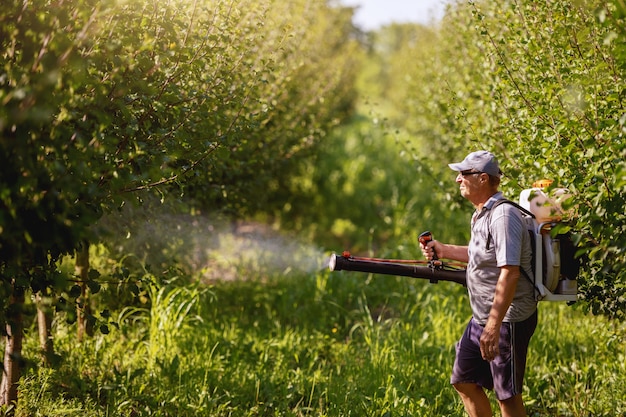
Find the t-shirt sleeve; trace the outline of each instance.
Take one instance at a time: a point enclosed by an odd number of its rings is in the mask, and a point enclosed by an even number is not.
[[[523,234],[526,233],[524,222],[518,210],[514,206],[507,204],[501,204],[495,208],[491,218],[491,222],[490,226],[496,258],[497,266],[502,267],[508,265],[517,266],[521,266],[521,255],[523,238]]]

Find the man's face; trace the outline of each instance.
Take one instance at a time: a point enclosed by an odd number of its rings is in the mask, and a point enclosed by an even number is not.
[[[472,202],[481,195],[480,190],[481,186],[480,179],[481,175],[487,175],[481,172],[471,171],[462,171],[457,174],[456,181],[459,185],[460,192],[462,196]]]

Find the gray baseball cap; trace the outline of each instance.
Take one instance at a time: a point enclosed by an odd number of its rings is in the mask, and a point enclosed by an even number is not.
[[[482,150],[480,151],[473,152],[466,156],[462,162],[449,164],[449,167],[453,170],[461,172],[462,171],[467,171],[471,170],[486,173],[493,176],[499,177],[502,175],[502,171],[500,170],[498,162],[495,156],[490,152]]]

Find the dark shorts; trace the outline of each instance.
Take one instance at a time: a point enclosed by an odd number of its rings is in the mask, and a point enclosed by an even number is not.
[[[451,384],[462,383],[474,383],[486,389],[494,390],[498,400],[505,400],[522,393],[522,388],[529,342],[537,325],[537,311],[523,322],[511,323],[502,323],[499,344],[500,353],[491,363],[482,359],[479,342],[483,327],[472,318],[456,347],[456,355],[451,380]]]

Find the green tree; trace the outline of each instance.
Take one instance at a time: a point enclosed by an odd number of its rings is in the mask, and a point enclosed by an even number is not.
[[[170,197],[175,189],[200,198],[205,206],[228,207],[240,214],[258,208],[258,197],[274,182],[277,175],[288,177],[298,158],[323,137],[324,130],[336,123],[350,110],[350,43],[344,43],[349,20],[346,10],[330,8],[325,2],[236,1],[128,2],[79,0],[74,2],[39,0],[24,2],[9,0],[0,11],[2,66],[0,73],[0,263],[2,307],[1,322],[11,316],[10,341],[20,334],[18,322],[22,291],[29,289],[47,296],[84,297],[84,289],[73,287],[56,271],[56,259],[95,239],[92,227],[101,215],[133,200],[140,203],[148,192]],[[346,67],[332,68],[328,63],[341,56]],[[13,401],[14,392],[2,397],[4,404]],[[8,351],[8,358],[16,358],[19,353]],[[16,379],[6,385],[14,388]]]
[[[424,66],[407,69],[404,79],[410,77],[414,81],[407,91],[405,112],[411,120],[419,119],[425,128],[412,127],[418,140],[416,147],[427,146],[429,150],[446,155],[446,160],[461,157],[470,150],[488,147],[500,156],[505,168],[504,189],[511,197],[541,178],[550,178],[573,192],[573,215],[568,223],[580,239],[580,249],[588,258],[579,285],[580,294],[591,311],[623,318],[626,305],[624,210],[626,194],[624,128],[624,31],[623,5],[596,1],[540,3],[522,0],[498,2],[485,1],[457,4],[449,9],[436,37],[436,47],[406,47]]]
[[[265,18],[264,22],[243,32],[240,36],[249,36],[239,48],[245,67],[246,83],[255,82],[254,88],[250,88],[241,117],[248,122],[240,132],[241,140],[227,150],[222,149],[219,158],[212,159],[185,184],[184,190],[205,209],[228,211],[239,215],[266,214],[282,211],[291,198],[286,192],[292,177],[298,174],[302,161],[314,155],[330,129],[342,122],[352,112],[355,93],[354,80],[356,76],[359,52],[357,43],[349,38],[354,30],[349,9],[331,8],[323,1],[312,2],[300,1],[286,2],[272,1],[263,7]],[[239,1],[242,9],[253,10],[260,7],[256,1]]]

